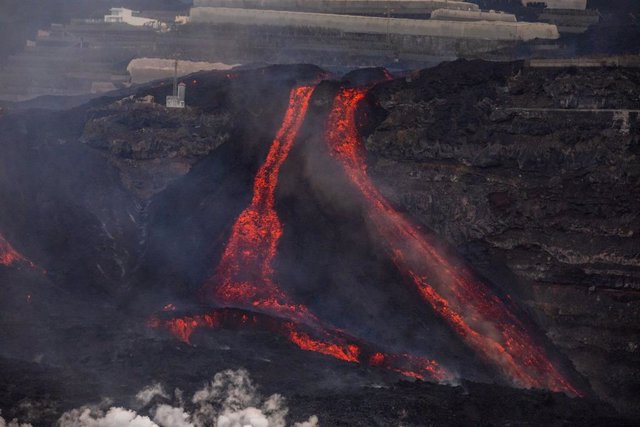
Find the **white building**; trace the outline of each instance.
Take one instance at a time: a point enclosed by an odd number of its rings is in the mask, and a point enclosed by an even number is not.
[[[174,89],[174,95],[166,97],[166,108],[185,108],[185,99],[186,85],[182,82],[178,84],[176,89]]]
[[[174,22],[179,25],[184,25],[190,23],[189,16],[177,15],[175,18]]]
[[[123,23],[134,26],[147,26],[157,28],[160,22],[154,19],[146,18],[138,16],[139,12],[124,8],[110,8],[110,14],[104,16],[104,22],[109,23]]]

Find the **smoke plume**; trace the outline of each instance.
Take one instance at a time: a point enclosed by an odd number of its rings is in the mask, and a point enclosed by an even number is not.
[[[30,424],[24,423],[20,423],[18,420],[14,419],[8,422],[3,418],[0,413],[0,427],[34,427]]]
[[[143,409],[134,410],[122,407],[112,406],[106,409],[107,403],[96,406],[85,406],[71,410],[63,414],[58,421],[58,427],[234,427],[285,427],[288,408],[284,397],[278,394],[263,398],[245,369],[221,371],[210,381],[194,393],[190,402],[183,402],[182,393],[179,389],[175,390],[173,397],[169,397],[162,385],[158,383],[144,387],[136,396],[137,401],[143,405]],[[300,423],[294,423],[294,427],[314,427],[318,425],[318,418],[312,415],[308,420]],[[30,427],[13,421],[7,425],[0,417],[0,427]],[[161,403],[146,409],[150,403],[159,398],[172,403]]]

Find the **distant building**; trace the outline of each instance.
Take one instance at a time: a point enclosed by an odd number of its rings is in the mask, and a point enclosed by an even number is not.
[[[176,89],[174,89],[174,95],[168,96],[166,98],[166,108],[185,108],[185,103],[186,85],[182,82],[178,84]]]
[[[587,0],[522,0],[523,5],[527,6],[530,4],[544,4],[547,8],[552,9],[564,9],[585,10],[587,6]]]
[[[179,25],[189,24],[189,16],[179,15],[178,14],[175,18],[174,22]]]
[[[104,16],[104,22],[109,23],[123,23],[134,26],[146,26],[155,28],[159,26],[159,21],[154,19],[146,18],[139,16],[139,12],[136,12],[130,9],[122,8],[110,8],[110,14]]]
[[[152,95],[147,95],[145,96],[136,100],[137,103],[148,104],[153,104],[155,101],[155,97]]]

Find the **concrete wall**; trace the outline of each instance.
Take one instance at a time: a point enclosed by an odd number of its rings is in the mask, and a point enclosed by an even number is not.
[[[130,74],[133,83],[143,83],[157,79],[172,77],[175,71],[175,60],[162,58],[134,58],[127,67],[127,70]],[[178,76],[182,76],[204,70],[228,70],[236,66],[217,62],[216,63],[200,61],[194,61],[180,60],[178,63]]]
[[[630,55],[628,56],[594,57],[590,58],[574,58],[564,59],[560,58],[556,59],[533,59],[526,61],[526,64],[531,67],[538,68],[554,68],[577,67],[591,68],[610,67],[640,68],[640,56],[636,55]]]
[[[431,13],[431,19],[442,20],[465,21],[494,21],[513,22],[517,22],[516,16],[512,14],[506,13],[475,11],[468,11],[445,9],[437,9]]]
[[[585,10],[587,6],[587,0],[522,0],[523,5],[527,6],[530,3],[545,3],[548,8],[559,9],[572,9]],[[628,0],[631,1],[638,1],[636,0]]]
[[[364,66],[376,66],[398,60],[414,64],[411,68],[421,68],[462,57],[469,58],[480,58],[491,52],[500,51],[508,55],[512,54],[513,41],[506,41],[450,38],[427,36],[348,33],[320,28],[261,26],[242,26],[233,24],[213,25],[200,23],[188,25],[182,28],[180,46],[185,56],[208,61],[222,61],[230,64],[235,63],[263,62],[270,63],[312,63],[326,67],[334,66],[352,68]],[[496,57],[490,53],[491,59]],[[505,58],[512,59],[512,55]]]
[[[196,7],[191,9],[191,19],[192,23],[232,24],[246,26],[292,27],[299,28],[320,29],[345,33],[384,34],[408,36],[421,36],[464,39],[521,41],[536,39],[558,39],[559,34],[556,26],[542,23],[521,23],[478,21],[474,22],[430,20],[394,19],[371,17],[292,12],[227,8]]]
[[[475,10],[479,12],[479,8],[476,4],[460,1],[436,0],[194,0],[194,7],[219,7],[255,9],[326,13],[366,15],[384,15],[388,13],[395,16],[402,15],[426,15],[437,9]]]

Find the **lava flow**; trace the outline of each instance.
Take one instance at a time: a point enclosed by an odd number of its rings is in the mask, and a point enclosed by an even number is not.
[[[293,304],[288,297],[274,282],[272,264],[277,252],[277,245],[282,234],[282,225],[275,209],[275,189],[277,185],[280,168],[287,157],[305,117],[309,101],[316,86],[303,86],[292,89],[289,102],[283,122],[274,139],[264,163],[259,170],[254,181],[252,202],[240,215],[233,226],[220,262],[213,277],[206,282],[203,288],[204,294],[223,304],[247,308],[252,307],[277,315],[282,315],[304,321],[317,322],[304,306]]]
[[[410,378],[425,380],[450,381],[454,378],[435,361],[403,353],[397,354],[380,352],[369,344],[350,336],[339,330],[301,324],[292,320],[258,313],[226,308],[213,310],[205,314],[162,319],[162,316],[154,316],[148,321],[149,326],[156,328],[161,327],[168,330],[177,338],[186,343],[190,343],[191,335],[199,328],[235,330],[249,328],[256,330],[262,330],[282,336],[301,349],[326,355],[345,362],[360,363],[389,370]]]
[[[281,166],[287,157],[303,122],[314,87],[303,86],[292,89],[282,125],[273,141],[264,164],[259,170],[254,181],[253,196],[250,206],[241,213],[232,228],[231,234],[214,275],[203,285],[203,294],[223,306],[254,310],[258,312],[240,314],[227,308],[215,310],[208,314],[174,318],[164,321],[154,318],[150,321],[150,326],[166,328],[182,341],[188,343],[193,332],[199,327],[222,328],[249,326],[253,328],[262,328],[283,336],[301,349],[326,355],[346,362],[361,363],[382,367],[409,377],[422,379],[451,380],[451,375],[434,361],[424,358],[403,354],[390,354],[372,350],[370,346],[334,328],[325,326],[306,306],[293,303],[274,281],[273,261],[277,253],[277,246],[282,234],[282,225],[275,209],[275,191]]]
[[[35,270],[41,271],[42,270],[38,267],[31,261],[16,251],[8,241],[0,234],[0,265],[11,266],[17,264],[21,264],[26,265]]]
[[[466,343],[517,385],[524,387],[544,388],[576,395],[581,394],[558,370],[549,359],[543,347],[535,342],[534,338],[501,298],[465,268],[455,266],[404,216],[396,210],[375,186],[368,176],[363,148],[358,133],[356,121],[357,107],[369,89],[361,88],[342,88],[336,97],[326,127],[325,136],[332,155],[341,163],[349,179],[363,196],[369,219],[373,228],[384,241],[395,265],[414,283],[423,299],[439,314]]]

